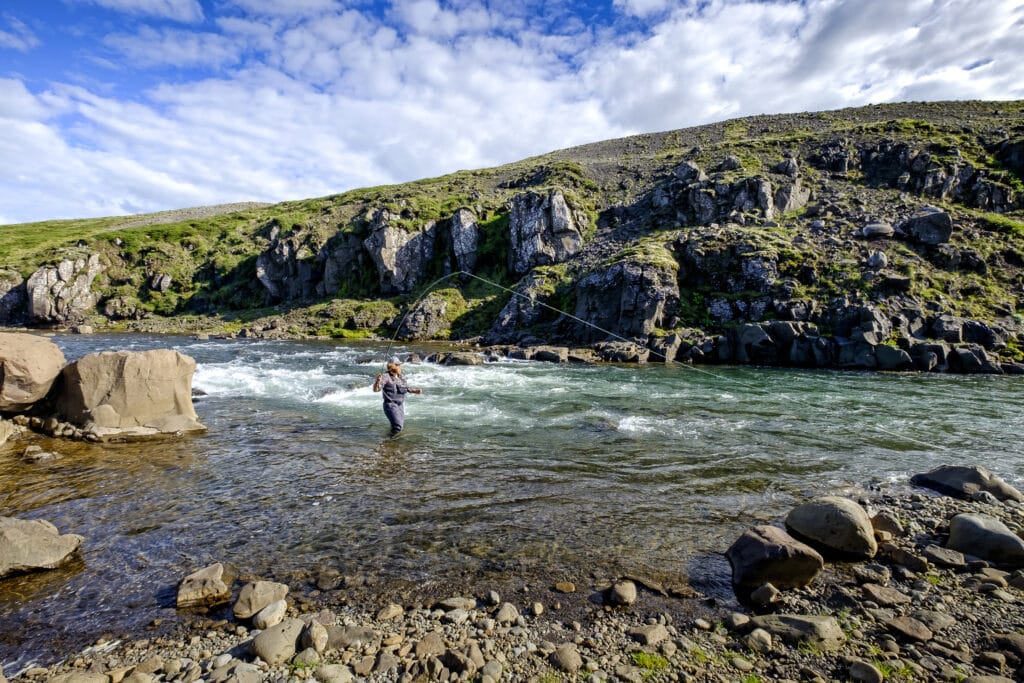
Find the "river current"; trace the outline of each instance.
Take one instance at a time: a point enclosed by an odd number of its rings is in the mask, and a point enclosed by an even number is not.
[[[372,383],[385,355],[384,345],[238,340],[197,341],[180,336],[54,336],[70,361],[96,350],[173,347],[197,359],[195,408],[209,432],[185,438],[118,444],[40,443],[65,457],[42,465],[24,463],[17,448],[0,453],[0,515],[49,519],[63,532],[85,536],[81,558],[62,569],[0,581],[0,661],[8,673],[92,642],[99,634],[138,630],[156,617],[172,617],[175,586],[183,576],[214,561],[230,562],[248,574],[271,578],[318,567],[403,581],[434,581],[503,571],[580,581],[630,572],[688,581],[707,593],[728,592],[728,565],[720,554],[750,524],[779,521],[791,506],[816,493],[906,478],[941,463],[983,464],[1019,486],[1024,479],[1024,455],[1019,440],[1024,418],[1024,382],[1007,377],[853,373],[671,365],[583,366],[507,361],[473,367],[406,364],[409,382],[425,392],[407,400],[407,431],[393,441]],[[398,346],[398,354],[423,349]]]

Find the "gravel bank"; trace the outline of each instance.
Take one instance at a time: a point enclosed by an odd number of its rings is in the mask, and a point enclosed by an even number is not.
[[[661,587],[615,577],[601,582],[582,575],[576,584],[561,579],[545,586],[475,585],[460,588],[380,587],[354,577],[311,576],[306,586],[293,584],[284,602],[268,612],[268,617],[238,618],[226,607],[188,614],[169,632],[156,622],[150,634],[100,638],[95,647],[50,667],[11,673],[13,680],[112,683],[124,681],[404,681],[590,681],[884,681],[966,681],[981,683],[1021,680],[1024,669],[1024,570],[1005,571],[980,560],[944,552],[951,518],[963,512],[993,516],[1019,535],[1024,524],[1024,505],[1016,502],[972,502],[897,485],[853,494],[872,513],[885,512],[891,528],[880,533],[879,553],[871,560],[857,563],[830,562],[809,586],[780,593],[771,604],[758,610],[697,595],[671,597]],[[235,582],[231,601],[238,600],[240,586],[256,576]]]

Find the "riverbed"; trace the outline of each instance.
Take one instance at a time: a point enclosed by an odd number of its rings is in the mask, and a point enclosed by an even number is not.
[[[230,562],[246,573],[271,578],[324,568],[391,581],[446,581],[513,572],[540,580],[641,574],[672,584],[686,582],[705,594],[728,596],[728,566],[720,554],[750,523],[775,522],[794,504],[820,492],[906,479],[911,474],[945,463],[983,464],[1019,487],[1024,478],[1019,428],[1024,422],[1024,382],[1010,377],[859,373],[677,365],[591,366],[504,361],[476,366],[405,365],[411,384],[424,390],[407,401],[407,431],[392,440],[372,383],[386,352],[384,345],[321,342],[217,340],[132,335],[54,336],[70,361],[95,350],[173,347],[197,359],[195,408],[209,432],[185,438],[115,444],[39,441],[64,457],[41,465],[24,463],[15,448],[0,453],[0,515],[50,519],[60,530],[85,536],[81,559],[59,570],[0,582],[0,659],[6,672],[92,642],[101,634],[138,630],[155,618],[172,619],[175,586],[184,575],[213,561]],[[430,352],[429,348],[397,347],[393,353]]]

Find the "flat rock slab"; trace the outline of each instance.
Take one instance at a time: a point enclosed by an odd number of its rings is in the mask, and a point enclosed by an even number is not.
[[[929,610],[918,610],[910,614],[911,617],[924,624],[927,628],[933,632],[940,632],[956,624],[957,620],[953,617],[945,613]]]
[[[926,642],[930,640],[934,637],[933,633],[926,625],[914,618],[905,616],[901,616],[893,619],[885,624],[889,630],[906,638],[917,642]]]
[[[911,597],[897,590],[871,583],[862,584],[862,590],[866,597],[883,607],[890,607],[902,604],[908,604],[912,601]]]
[[[776,614],[759,616],[752,618],[751,623],[757,628],[761,628],[791,644],[810,644],[825,650],[833,650],[841,648],[845,640],[845,635],[835,618],[829,616],[795,615]]]
[[[921,554],[929,561],[939,566],[960,569],[966,568],[967,564],[964,556],[961,552],[935,545],[928,545]]]
[[[0,577],[22,573],[55,568],[67,561],[83,542],[83,536],[68,534],[61,535],[53,524],[45,520],[26,520],[10,517],[0,517]]]

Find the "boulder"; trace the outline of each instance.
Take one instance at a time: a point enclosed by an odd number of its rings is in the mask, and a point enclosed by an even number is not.
[[[937,207],[929,206],[921,209],[901,224],[902,231],[916,242],[928,245],[936,245],[948,242],[952,234],[953,227],[951,215]]]
[[[50,324],[65,325],[83,321],[86,316],[94,311],[98,298],[91,288],[93,281],[104,269],[100,262],[98,253],[85,257],[63,259],[57,266],[43,266],[31,275],[26,282],[26,290],[30,323],[45,325]]]
[[[15,435],[19,430],[18,426],[12,422],[0,419],[0,447],[3,447],[11,437]]]
[[[845,635],[835,618],[827,616],[777,614],[756,616],[751,619],[751,624],[756,628],[761,628],[788,643],[796,645],[808,645],[825,651],[840,649],[845,641]]]
[[[289,660],[296,654],[298,641],[304,628],[303,620],[290,618],[261,632],[253,640],[251,646],[252,653],[271,666],[282,664]]]
[[[978,466],[943,465],[925,473],[915,474],[910,481],[915,485],[931,489],[947,495],[968,500],[977,491],[986,491],[1000,500],[1011,500],[1024,503],[1024,494],[984,467]]]
[[[186,576],[179,585],[176,604],[178,608],[184,608],[216,605],[228,602],[231,596],[230,585],[232,578],[222,563],[215,563]]]
[[[741,535],[725,553],[732,568],[732,583],[738,587],[755,589],[768,582],[778,588],[795,588],[809,584],[823,568],[824,561],[821,555],[811,547],[793,538],[780,528],[765,525],[754,527]]]
[[[73,553],[79,548],[83,540],[82,536],[71,534],[61,535],[53,524],[45,520],[24,520],[11,517],[0,517],[0,577],[40,570],[56,568],[68,560]]]
[[[192,404],[191,385],[196,361],[174,350],[161,349],[141,352],[104,352],[89,354],[65,367],[62,376],[63,384],[58,400],[58,411],[69,421],[103,439],[115,437],[135,437],[198,431],[207,429],[200,422]]]
[[[824,552],[850,558],[865,559],[873,557],[878,548],[870,518],[865,510],[854,501],[842,497],[826,496],[814,499],[793,509],[786,518],[785,523],[790,532],[807,541]]]
[[[50,340],[32,334],[16,333],[0,333],[0,412],[21,412],[29,409],[32,405],[45,398],[66,361],[63,352]]]
[[[239,619],[248,619],[266,607],[276,602],[284,600],[289,590],[287,585],[281,583],[266,581],[255,581],[245,585],[240,592],[238,599],[233,607],[233,615]]]
[[[584,219],[574,214],[568,205],[561,191],[552,189],[546,194],[527,192],[514,196],[510,203],[509,225],[511,242],[509,252],[509,269],[516,276],[523,275],[536,266],[562,263],[578,252],[582,246],[583,238],[580,225]]]
[[[946,547],[987,561],[1015,568],[1024,568],[1024,541],[999,520],[987,515],[981,514],[962,513],[955,516],[950,523],[950,534]]]
[[[882,344],[875,347],[875,356],[879,370],[886,371],[900,371],[912,369],[914,365],[913,360],[907,352],[902,349]]]

